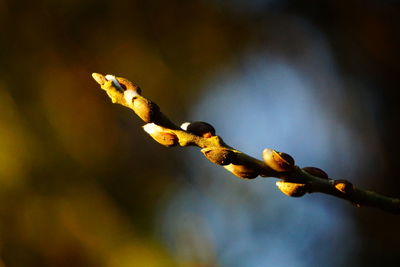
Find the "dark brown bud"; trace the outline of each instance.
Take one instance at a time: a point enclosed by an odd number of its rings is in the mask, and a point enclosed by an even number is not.
[[[264,149],[263,154],[263,158],[265,163],[271,168],[276,171],[280,172],[284,172],[291,171],[294,167],[294,159],[288,154],[282,152],[278,152],[272,149]]]
[[[215,130],[213,126],[205,122],[197,121],[193,122],[186,122],[181,125],[181,128],[184,130],[201,137],[209,138],[213,136],[215,136]]]
[[[321,169],[316,167],[305,167],[301,169],[312,175],[321,178],[327,179],[329,178],[327,173]]]
[[[164,128],[157,125],[153,123],[150,123],[143,126],[144,130],[156,141],[161,144],[165,146],[170,147],[178,145],[179,141],[178,137],[173,133],[171,132],[166,131]]]
[[[354,192],[354,189],[353,184],[346,180],[334,180],[334,182],[333,183],[335,188],[339,191],[345,194],[350,194]]]
[[[295,197],[300,197],[307,193],[308,189],[308,187],[306,184],[296,183],[284,181],[277,181],[276,184],[280,191],[286,195],[288,196]]]
[[[216,164],[221,165],[226,165],[231,164],[235,157],[235,152],[229,149],[223,148],[205,148],[200,151],[205,155],[207,159]]]
[[[259,170],[258,166],[252,166],[251,164],[247,165],[238,165],[231,164],[224,166],[224,167],[235,175],[235,176],[246,179],[251,179],[256,178],[260,173],[260,168]]]

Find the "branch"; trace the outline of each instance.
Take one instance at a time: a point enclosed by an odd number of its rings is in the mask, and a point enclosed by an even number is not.
[[[155,103],[141,95],[141,89],[127,79],[110,75],[103,76],[97,73],[91,74],[95,80],[108,95],[113,103],[120,104],[133,110],[146,124],[143,128],[155,141],[167,147],[178,146],[197,146],[208,160],[223,167],[238,177],[245,179],[252,179],[258,176],[279,178],[281,181],[276,182],[277,187],[285,194],[292,197],[299,197],[305,194],[318,192],[327,194],[350,201],[356,206],[372,206],[396,214],[400,214],[400,199],[385,196],[353,186],[349,181],[332,179],[321,169],[314,167],[301,168],[296,165],[293,158],[288,154],[270,149],[263,150],[263,160],[256,159],[227,145],[220,136],[215,135],[215,130],[210,124],[203,122],[184,123],[179,127],[166,117]]]

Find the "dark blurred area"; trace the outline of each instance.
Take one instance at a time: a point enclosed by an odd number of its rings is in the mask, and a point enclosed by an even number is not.
[[[188,187],[195,191],[199,182],[192,178],[191,166],[206,163],[199,152],[189,157],[194,149],[167,149],[155,143],[141,129],[143,123],[128,109],[112,104],[106,95],[91,78],[91,72],[109,73],[128,78],[141,86],[146,96],[154,100],[174,122],[206,118],[192,110],[201,102],[204,110],[221,107],[226,109],[219,116],[228,120],[231,112],[249,109],[254,103],[226,107],[220,102],[207,105],[206,96],[211,97],[218,93],[208,87],[221,70],[240,76],[250,50],[255,58],[266,55],[287,62],[303,77],[308,77],[318,89],[305,89],[309,97],[317,103],[353,136],[359,145],[358,153],[332,141],[329,146],[341,146],[345,149],[334,155],[344,163],[343,167],[331,162],[324,165],[333,176],[344,176],[358,185],[387,195],[400,197],[400,177],[398,172],[399,128],[398,87],[400,83],[399,66],[400,9],[397,1],[347,0],[332,1],[238,0],[231,1],[209,0],[181,1],[93,1],[89,0],[31,1],[0,1],[0,230],[0,266],[322,266],[312,257],[337,236],[327,235],[314,239],[310,249],[299,248],[303,253],[290,265],[284,261],[285,251],[273,256],[283,261],[260,261],[256,256],[241,264],[242,252],[239,248],[223,254],[232,244],[220,241],[227,237],[202,227],[206,220],[186,198],[173,198]],[[312,201],[321,201],[324,213],[329,214],[331,205],[340,210],[337,221],[350,221],[355,230],[351,253],[343,254],[334,250],[325,252],[324,266],[398,266],[400,217],[367,207],[358,209],[343,201],[326,196],[305,196]],[[255,181],[238,181],[232,176],[223,180],[228,188],[232,182],[235,187],[230,192],[219,184],[216,188],[209,185],[221,174],[211,166],[205,173],[204,186],[222,196],[240,196],[242,206],[257,212],[257,207],[248,203],[264,206],[246,190],[249,183],[263,183],[275,190],[274,184],[260,178]],[[253,243],[251,237],[273,225],[271,220],[264,225],[263,218],[280,217],[288,227],[299,218],[284,217],[303,200],[289,199],[279,193],[273,196],[275,203],[289,200],[290,208],[273,209],[254,224],[244,219],[243,224],[254,232],[246,242]],[[165,231],[176,237],[173,231],[175,214],[172,210],[182,204],[195,215],[184,221],[184,229],[179,233],[185,252],[170,237],[166,242]],[[256,98],[268,89],[256,90],[245,84],[241,89]],[[331,65],[342,90],[327,82]],[[325,54],[329,54],[326,74],[318,74]],[[234,130],[224,125],[214,125],[222,136]],[[366,161],[345,165],[359,155],[365,155]],[[267,126],[273,129],[275,114],[268,113]],[[289,109],[290,93],[282,101],[281,109]],[[254,127],[248,132],[257,132],[257,117],[248,117]],[[310,206],[301,211],[304,217],[315,212]],[[285,130],[295,133],[289,116]],[[226,207],[233,205],[232,214],[236,213],[234,200],[227,199]],[[198,205],[212,193],[200,194]],[[250,72],[246,74],[253,82],[260,78]],[[346,249],[346,235],[337,241]],[[240,231],[227,234],[240,240]],[[210,211],[206,204],[201,209],[206,215]],[[270,239],[268,246],[273,247],[278,240]],[[238,135],[238,140],[247,140],[248,135]],[[316,160],[304,163],[299,159],[299,164],[317,164]],[[251,153],[243,143],[239,149]],[[273,146],[267,139],[261,145]],[[310,142],[310,155],[315,149]],[[315,136],[321,133],[310,129]]]

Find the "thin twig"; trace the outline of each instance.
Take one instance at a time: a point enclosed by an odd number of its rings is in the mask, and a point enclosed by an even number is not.
[[[110,75],[104,76],[94,72],[93,77],[114,103],[125,106],[133,110],[141,119],[147,123],[143,128],[156,141],[163,145],[170,147],[178,145],[183,146],[196,146],[200,148],[203,155],[213,163],[220,165],[238,177],[246,179],[252,179],[258,176],[278,178],[282,180],[276,183],[279,189],[288,196],[299,197],[307,193],[320,192],[350,201],[357,206],[372,206],[396,214],[400,214],[400,199],[385,196],[355,187],[348,180],[337,180],[329,178],[325,172],[315,167],[300,168],[294,164],[294,159],[288,154],[269,149],[263,150],[263,160],[256,159],[227,145],[220,136],[215,135],[215,129],[206,122],[198,122],[186,123],[179,127],[166,117],[155,103],[141,95],[141,89],[127,79]]]

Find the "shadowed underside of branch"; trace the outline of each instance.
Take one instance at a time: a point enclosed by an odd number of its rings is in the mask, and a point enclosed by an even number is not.
[[[267,177],[274,177],[280,179],[276,184],[280,191],[291,197],[300,197],[307,193],[319,192],[335,196],[349,201],[357,206],[372,206],[396,214],[400,214],[400,199],[385,196],[353,186],[349,181],[332,179],[321,169],[314,167],[301,168],[295,164],[294,159],[288,154],[270,149],[265,149],[262,154],[263,160],[256,159],[225,144],[221,137],[215,135],[215,130],[210,124],[203,122],[190,122],[177,126],[163,114],[157,104],[142,96],[140,88],[127,79],[110,75],[105,76],[93,72],[93,78],[109,96],[112,102],[132,109],[146,124],[143,128],[155,141],[167,147],[178,146],[197,146],[208,160],[223,167],[238,177],[245,179],[252,179],[258,176]]]

